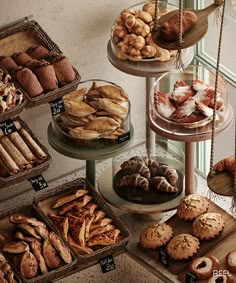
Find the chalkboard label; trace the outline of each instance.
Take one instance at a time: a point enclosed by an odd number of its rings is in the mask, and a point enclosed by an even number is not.
[[[31,182],[32,186],[33,187],[35,191],[39,191],[47,187],[48,187],[48,185],[43,176],[42,175],[38,175],[34,177],[29,180]]]
[[[130,140],[130,132],[126,132],[128,133],[124,133],[123,135],[118,136],[118,144],[122,143],[126,141]]]
[[[165,247],[161,247],[159,251],[159,259],[163,265],[168,267],[169,265],[169,255],[168,255]]]
[[[8,135],[12,133],[17,131],[16,127],[14,123],[11,119],[10,119],[0,122],[0,127],[3,132],[4,135]]]
[[[61,113],[65,111],[65,108],[64,103],[62,98],[58,98],[58,99],[53,100],[55,101],[50,102],[51,112],[53,116],[54,116]]]
[[[193,274],[189,272],[186,273],[185,283],[196,283],[197,281],[197,277]]]
[[[114,260],[112,256],[113,255],[108,255],[110,256],[107,256],[99,260],[100,265],[103,273],[106,273],[115,269],[115,265]]]

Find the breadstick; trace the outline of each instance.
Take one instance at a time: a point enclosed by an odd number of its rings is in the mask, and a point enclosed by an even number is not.
[[[10,140],[7,136],[3,136],[0,141],[2,145],[7,152],[15,162],[20,169],[23,170],[27,168],[30,168],[29,163],[24,157],[21,153]]]
[[[2,164],[7,170],[10,175],[13,175],[19,172],[20,170],[16,163],[14,161],[11,157],[6,151],[0,142],[0,160],[2,163]]]
[[[33,163],[36,159],[36,158],[31,151],[25,142],[19,134],[18,132],[13,132],[12,134],[8,135],[8,136],[11,141],[21,153],[28,162]]]
[[[21,136],[32,152],[39,160],[43,160],[47,158],[47,156],[35,141],[23,127],[22,126],[19,130],[19,132]]]

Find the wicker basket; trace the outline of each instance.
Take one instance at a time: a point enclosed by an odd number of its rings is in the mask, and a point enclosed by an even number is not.
[[[57,230],[47,220],[38,210],[36,206],[32,204],[26,204],[4,212],[0,214],[0,230],[5,230],[10,231],[14,229],[15,224],[10,223],[8,217],[13,214],[23,214],[30,217],[34,217],[42,221],[46,224],[50,231],[54,231],[57,235],[58,234]],[[74,269],[76,265],[77,261],[76,255],[73,250],[71,250],[69,246],[63,241],[68,248],[70,249],[72,256],[73,260],[71,264],[66,264],[59,268],[54,270],[52,270],[46,274],[41,275],[37,276],[36,277],[31,279],[27,279],[23,278],[20,272],[14,264],[8,253],[3,253],[4,255],[13,266],[19,278],[21,278],[23,282],[32,283],[41,283],[50,282],[50,281],[62,276],[66,274],[65,273]]]
[[[33,20],[29,21],[23,21],[9,26],[0,30],[0,42],[10,36],[15,34],[19,36],[16,38],[18,50],[13,50],[16,52],[24,52],[30,47],[34,44],[39,44],[43,45],[49,49],[50,51],[54,51],[61,52],[57,44],[55,44],[37,22]],[[25,91],[25,97],[27,101],[26,107],[32,107],[40,105],[54,100],[62,96],[76,88],[81,78],[77,70],[74,67],[75,75],[75,79],[74,81],[54,90],[40,95],[35,97],[30,97]],[[14,84],[21,89],[21,88],[13,77]],[[24,32],[29,32],[28,37],[24,38]],[[4,54],[3,55],[1,51],[0,56],[8,56],[13,54]],[[11,45],[10,39],[5,45]],[[18,46],[22,45],[20,51]]]
[[[111,218],[114,224],[121,232],[123,239],[115,244],[105,247],[99,249],[93,252],[92,254],[84,255],[77,253],[78,260],[78,264],[80,264],[92,262],[102,258],[108,255],[113,254],[120,250],[125,248],[128,242],[130,236],[130,232],[126,229],[124,225],[120,220],[114,213],[107,204],[104,199],[100,196],[86,179],[82,178],[77,179],[57,187],[42,194],[35,198],[34,201],[35,204],[38,208],[48,219],[53,225],[53,223],[47,215],[49,211],[45,207],[50,205],[50,198],[54,198],[51,200],[54,201],[56,197],[63,196],[76,190],[80,187],[85,188],[89,191],[89,194],[93,197],[93,201],[98,204],[99,208],[106,212],[107,216]]]
[[[42,145],[30,129],[25,122],[18,117],[11,119],[14,121],[18,121],[21,125],[30,135],[36,142],[44,152],[47,156],[43,163],[39,164],[38,163],[35,167],[28,169],[27,169],[14,175],[4,178],[5,177],[0,177],[0,188],[8,186],[14,185],[23,181],[34,177],[40,174],[46,170],[48,169],[51,159],[51,157],[48,152],[46,147]]]

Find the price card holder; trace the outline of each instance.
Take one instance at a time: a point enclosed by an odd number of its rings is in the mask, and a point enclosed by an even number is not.
[[[17,131],[16,127],[14,123],[11,119],[10,119],[0,122],[0,128],[2,131],[4,135],[8,135],[12,133]]]
[[[128,133],[124,133],[123,135],[118,136],[118,144],[122,143],[126,141],[130,140],[130,132],[126,132]]]
[[[38,175],[34,177],[29,180],[31,182],[32,186],[35,191],[39,191],[47,187],[48,187],[48,185],[43,176],[42,175]]]
[[[64,103],[62,98],[58,98],[58,99],[53,100],[55,101],[50,102],[51,112],[53,116],[54,116],[61,113],[65,111],[65,108]]]
[[[115,265],[114,260],[112,256],[113,255],[109,255],[99,260],[100,265],[103,273],[106,273],[115,269]]]
[[[185,279],[185,283],[196,283],[197,281],[197,277],[193,274],[191,272],[187,272],[186,275]]]
[[[165,247],[161,247],[159,251],[159,259],[164,266],[168,267],[169,265],[169,255],[168,255]]]

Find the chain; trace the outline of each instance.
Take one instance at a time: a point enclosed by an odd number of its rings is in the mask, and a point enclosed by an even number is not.
[[[155,11],[154,26],[154,30],[155,32],[158,28],[159,13],[159,0],[155,0]]]

